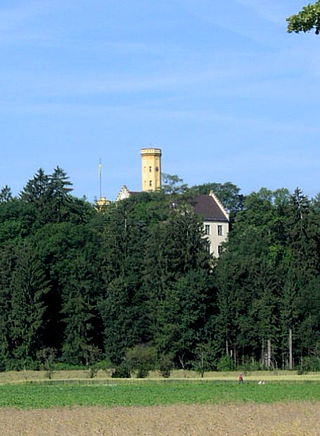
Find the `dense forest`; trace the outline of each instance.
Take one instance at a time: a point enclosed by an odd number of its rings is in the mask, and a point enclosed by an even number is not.
[[[141,193],[99,209],[85,200],[72,196],[72,184],[64,171],[57,167],[50,175],[40,169],[15,198],[7,185],[0,191],[0,370],[37,368],[42,357],[52,351],[57,361],[77,365],[86,365],[92,358],[109,360],[115,368],[120,368],[129,356],[149,350],[158,365],[169,363],[178,368],[226,369],[240,368],[291,368],[320,369],[320,197],[309,199],[298,189],[292,194],[286,189],[271,191],[265,188],[246,196],[241,195],[238,187],[229,182],[224,184],[212,183],[189,187],[176,176],[166,176],[162,191],[155,193]],[[231,213],[231,230],[219,261],[210,257],[201,219],[193,211],[193,197],[213,190]]]

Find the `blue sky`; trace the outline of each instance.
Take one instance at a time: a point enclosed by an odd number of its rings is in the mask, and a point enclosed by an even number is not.
[[[320,99],[320,35],[287,35],[285,18],[301,9],[306,0],[157,0],[1,0],[0,10],[0,186],[8,184],[16,195],[40,167],[49,173],[58,165],[65,169],[74,184],[74,195],[86,195],[90,201],[99,195],[98,164],[101,157],[103,165],[103,194],[113,200],[124,183],[132,190],[140,190],[140,148],[152,145],[163,149],[163,172],[177,174],[190,185],[208,182],[234,182],[246,193],[265,187],[272,189],[286,187],[292,190],[299,186],[311,197],[320,191],[318,183],[320,162],[320,128],[318,107]]]

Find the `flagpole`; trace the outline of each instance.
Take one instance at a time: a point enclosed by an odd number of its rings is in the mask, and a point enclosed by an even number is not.
[[[101,200],[102,196],[102,166],[101,157],[99,160],[99,193],[100,193],[99,197]]]

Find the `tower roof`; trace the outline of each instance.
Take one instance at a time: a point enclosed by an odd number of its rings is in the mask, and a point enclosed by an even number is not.
[[[150,147],[152,148],[142,148],[141,151],[141,155],[149,155],[147,154],[154,155],[160,155],[161,157],[162,152],[160,148],[154,148]]]

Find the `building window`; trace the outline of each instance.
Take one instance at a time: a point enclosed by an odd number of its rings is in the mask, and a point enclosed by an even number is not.
[[[218,255],[220,256],[221,255],[223,251],[223,248],[220,244],[218,247]]]
[[[209,254],[211,251],[211,246],[210,241],[207,241],[206,248]]]
[[[149,172],[152,172],[152,166],[149,166]]]
[[[209,224],[205,224],[205,229],[204,227],[205,235],[210,235],[210,225]]]
[[[217,227],[218,233],[219,236],[223,236],[223,226],[222,225],[218,225]]]
[[[156,166],[155,171],[158,172],[159,170],[158,166],[157,168]]]
[[[149,180],[149,187],[152,187],[152,180]]]

